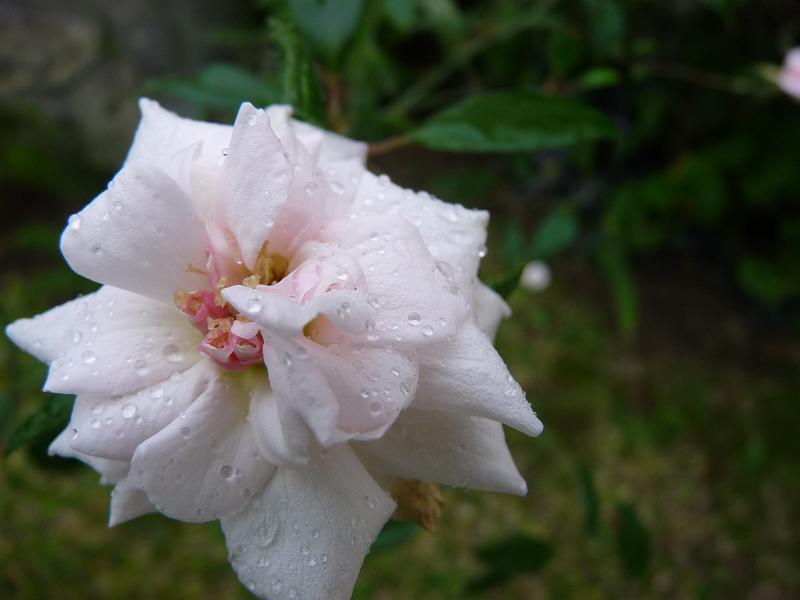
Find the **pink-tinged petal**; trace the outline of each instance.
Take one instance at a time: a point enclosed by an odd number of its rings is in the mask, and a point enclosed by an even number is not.
[[[265,111],[257,109],[247,102],[240,108],[233,130],[224,169],[223,196],[216,206],[224,222],[237,241],[242,259],[251,270],[260,251],[287,200],[292,176],[292,169],[286,157],[284,148],[270,125],[270,120]]]
[[[510,374],[505,364],[492,345],[490,339],[471,321],[467,321],[452,340],[422,349],[419,354],[420,376],[414,408],[444,411],[481,417],[504,423],[534,437],[542,432],[543,426],[532,409],[519,385]]]
[[[183,316],[173,307],[119,289],[106,286],[96,293],[55,309],[59,322],[50,333],[57,347],[57,358],[52,360],[47,380],[44,387],[48,391],[108,397],[119,394],[128,394],[166,380],[174,373],[184,371],[202,358],[195,348],[200,336]],[[28,339],[46,339],[34,333],[49,325],[53,318],[48,312],[34,319],[11,328],[12,340],[23,328]],[[56,352],[56,347],[51,348],[48,342],[42,342],[47,354]]]
[[[222,518],[221,522],[234,567],[241,581],[257,596],[263,598],[308,598],[332,600],[349,600],[365,556],[378,533],[395,508],[395,503],[378,485],[347,446],[337,446],[300,469],[282,468],[246,509]]]
[[[163,108],[155,101],[141,97],[139,104],[142,116],[127,158],[128,161],[145,159],[161,165],[179,165],[181,161],[175,161],[176,156],[190,146],[201,144],[197,160],[204,166],[215,165],[222,157],[222,152],[229,144],[232,130],[232,126],[193,120],[181,117]],[[177,181],[181,181],[179,177],[179,169],[168,168],[168,173]]]
[[[511,309],[503,298],[492,289],[480,282],[479,281],[475,291],[473,306],[476,322],[479,328],[490,340],[494,340],[496,333],[501,321],[511,315]]]
[[[173,518],[191,522],[205,522],[241,509],[259,492],[272,475],[276,468],[261,457],[246,417],[247,395],[226,377],[210,382],[205,392],[180,416],[154,436],[139,445],[133,456],[128,481],[131,486],[142,489],[159,511]]]
[[[337,245],[358,261],[364,274],[364,283],[358,286],[358,291],[366,295],[373,311],[368,329],[367,341],[403,345],[420,346],[438,342],[454,334],[467,316],[469,309],[461,290],[448,280],[429,252],[417,229],[403,218],[378,216],[331,221],[320,232],[318,241]]]
[[[270,332],[289,338],[303,336],[303,328],[320,315],[324,315],[340,330],[355,335],[366,333],[372,311],[364,294],[348,290],[335,290],[316,296],[304,304],[281,294],[273,293],[263,286],[255,289],[244,286],[233,286],[222,290],[222,296],[242,314]],[[269,341],[265,339],[265,345],[269,346]]]
[[[397,215],[411,222],[418,230],[431,254],[450,279],[451,284],[460,288],[469,301],[473,287],[477,281],[477,271],[480,260],[485,251],[486,232],[489,216],[486,211],[467,209],[460,205],[443,202],[424,192],[415,192],[396,185],[385,176],[377,176],[371,173],[364,173],[353,203],[352,211],[356,216]]]
[[[194,402],[205,390],[212,379],[218,376],[217,369],[205,360],[197,363],[183,373],[177,372],[168,379],[134,393],[113,398],[81,395],[77,397],[71,420],[68,428],[73,432],[69,443],[73,449],[86,454],[110,459],[129,461],[138,445],[150,438],[172,422]]]
[[[370,471],[405,479],[415,479],[435,482],[457,487],[524,495],[528,489],[514,463],[506,443],[502,424],[487,419],[437,411],[410,409],[404,411],[384,436],[376,441],[354,443],[353,448]]]
[[[192,290],[206,286],[206,277],[192,270],[204,267],[206,245],[205,228],[190,199],[177,183],[151,162],[134,161],[128,163],[117,175],[108,188],[70,221],[61,238],[61,249],[72,270],[90,279],[137,293],[171,304],[177,289]]]
[[[274,392],[266,385],[260,385],[251,390],[248,419],[258,448],[262,455],[268,462],[280,466],[301,466],[307,463],[310,437],[308,428],[298,413],[287,407],[281,412]]]

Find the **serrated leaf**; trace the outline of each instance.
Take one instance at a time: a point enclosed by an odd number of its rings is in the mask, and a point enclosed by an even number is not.
[[[639,577],[645,573],[649,565],[651,557],[651,544],[650,533],[640,519],[633,505],[629,503],[621,502],[617,504],[616,515],[616,537],[617,549],[625,571],[628,576]]]
[[[554,553],[553,546],[547,541],[521,533],[514,533],[506,538],[480,546],[476,552],[477,558],[487,567],[487,574],[481,578],[471,583],[470,588],[474,591],[485,589],[501,583],[517,575],[536,572],[549,562]]]
[[[74,398],[70,396],[59,395],[49,396],[45,399],[40,408],[12,429],[5,447],[5,456],[9,455],[16,450],[24,446],[53,439],[68,424]]]
[[[306,37],[312,45],[328,63],[335,63],[346,43],[350,40],[358,24],[363,8],[363,0],[289,0],[288,4],[294,21],[298,28]]]
[[[389,521],[383,528],[374,542],[371,547],[371,552],[375,552],[387,550],[394,548],[410,541],[418,534],[419,528],[415,523],[407,521]]]
[[[434,116],[410,135],[418,143],[434,149],[458,152],[520,152],[567,146],[578,143],[614,137],[617,132],[612,122],[606,115],[578,101],[543,96],[530,91],[513,91],[488,93],[472,97]]]
[[[281,57],[281,89],[282,101],[292,105],[298,118],[325,127],[327,122],[321,88],[315,67],[308,51],[293,25],[279,18],[272,18],[269,22],[269,30],[271,38],[277,46]]]

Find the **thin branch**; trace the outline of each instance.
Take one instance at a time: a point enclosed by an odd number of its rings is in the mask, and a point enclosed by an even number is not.
[[[369,144],[368,151],[368,156],[373,157],[386,154],[404,146],[408,145],[413,142],[411,136],[407,134],[403,134],[397,136],[391,137],[379,142]]]

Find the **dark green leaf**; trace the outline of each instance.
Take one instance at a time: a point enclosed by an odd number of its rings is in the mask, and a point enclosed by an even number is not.
[[[632,332],[636,328],[637,313],[635,285],[626,257],[621,248],[619,243],[611,240],[605,240],[598,251],[598,259],[610,283],[617,314],[618,322],[622,331],[628,333]]]
[[[632,577],[640,577],[645,573],[649,565],[651,557],[651,545],[650,532],[641,521],[633,505],[621,501],[617,506],[616,514],[617,520],[616,540],[619,556],[626,574]]]
[[[199,109],[210,110],[220,110],[234,114],[242,102],[248,101],[258,106],[263,106],[279,101],[279,95],[275,85],[240,67],[224,63],[217,63],[206,67],[195,79],[162,80],[153,84],[154,89],[168,95],[177,97],[187,101]]]
[[[410,29],[414,23],[417,6],[417,0],[384,0],[386,14],[394,26],[401,31],[406,31]]]
[[[69,420],[74,398],[70,396],[56,395],[54,396],[47,396],[40,408],[11,430],[5,449],[5,455],[7,456],[17,449],[29,444],[34,444],[53,439],[66,425]]]
[[[299,30],[305,35],[312,45],[328,63],[335,63],[345,45],[353,35],[359,20],[363,7],[363,0],[289,0],[289,6],[293,18]]]
[[[577,79],[577,85],[580,90],[588,90],[609,87],[619,84],[620,80],[619,72],[615,69],[606,67],[598,67],[589,70],[581,74]]]
[[[587,464],[583,463],[579,467],[578,471],[581,502],[584,512],[585,530],[590,534],[595,534],[599,529],[599,500],[592,473]]]
[[[520,263],[519,265],[509,270],[490,282],[489,285],[493,290],[503,298],[506,299],[515,291],[518,286],[520,278],[524,269],[525,263]]]
[[[541,223],[534,237],[529,254],[530,259],[547,260],[566,248],[573,243],[578,233],[578,223],[573,210],[565,208],[553,210]]]
[[[321,89],[315,68],[308,51],[293,25],[278,18],[271,18],[269,24],[270,36],[277,46],[281,55],[282,63],[281,76],[282,100],[294,107],[296,117],[324,127],[327,121]]]
[[[600,58],[618,55],[622,48],[622,42],[625,29],[625,17],[621,4],[616,0],[583,0],[587,24],[589,29],[591,46],[596,56]]]
[[[401,521],[389,521],[383,528],[374,542],[371,547],[372,552],[388,550],[396,547],[410,541],[416,536],[419,531],[419,527],[413,522]]]
[[[472,97],[434,116],[411,135],[417,142],[434,149],[458,152],[519,152],[566,146],[582,142],[614,137],[616,133],[613,123],[607,116],[586,105],[573,100],[548,97],[527,91],[489,93]]]
[[[517,575],[536,572],[549,562],[553,555],[554,551],[550,543],[538,538],[519,533],[515,533],[506,538],[480,547],[476,551],[478,559],[487,567],[487,574],[470,585],[472,590],[479,590],[488,588],[503,582]]]

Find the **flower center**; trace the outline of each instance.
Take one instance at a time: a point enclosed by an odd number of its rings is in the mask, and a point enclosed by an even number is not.
[[[189,319],[192,324],[204,334],[205,338],[198,346],[198,350],[209,356],[215,363],[224,369],[234,371],[245,369],[250,366],[263,363],[263,337],[257,324],[237,312],[221,295],[221,290],[230,285],[226,276],[219,273],[227,272],[217,263],[221,263],[209,252],[207,270],[202,272],[208,276],[209,288],[193,291],[178,290],[175,295],[175,304]],[[268,253],[268,242],[264,242],[252,272],[247,271],[247,276],[241,277],[242,265],[237,261],[236,269],[227,269],[228,272],[239,271],[242,285],[254,288],[259,285],[272,285],[285,277],[289,264],[283,256]],[[199,271],[196,267],[189,265],[189,269]]]

